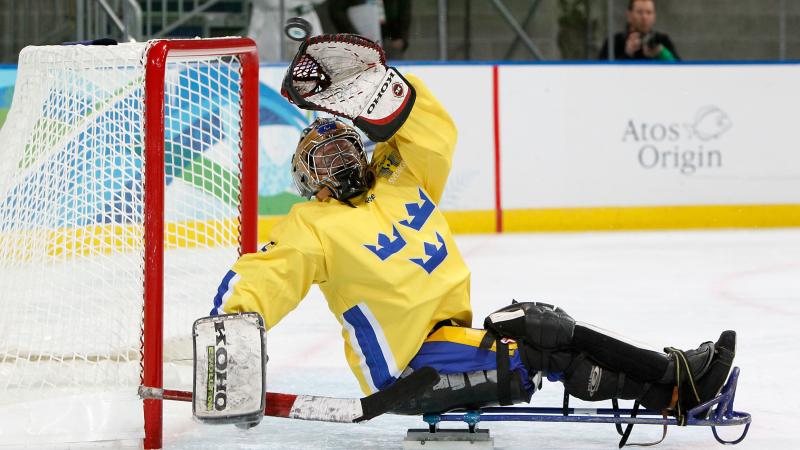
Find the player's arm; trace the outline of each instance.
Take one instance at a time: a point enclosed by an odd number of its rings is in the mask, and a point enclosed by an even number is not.
[[[404,162],[419,180],[434,202],[438,203],[442,195],[451,166],[457,138],[457,129],[450,115],[419,78],[409,74],[406,78],[416,90],[416,101],[405,123],[385,144],[399,150]]]
[[[327,278],[327,271],[321,245],[316,236],[297,214],[291,214],[277,225],[271,234],[272,242],[259,252],[241,256],[222,281],[214,298],[212,315],[241,312],[259,312],[264,319],[267,329],[273,327],[287,314],[294,309],[306,295],[312,284],[324,282]]]
[[[456,139],[456,129],[450,116],[419,79],[412,76],[406,78],[394,68],[386,66],[383,50],[375,43],[359,36],[338,34],[313,37],[303,43],[289,68],[283,81],[282,94],[301,108],[324,111],[350,119],[372,139],[398,149],[407,165],[436,202],[440,199],[450,167]]]

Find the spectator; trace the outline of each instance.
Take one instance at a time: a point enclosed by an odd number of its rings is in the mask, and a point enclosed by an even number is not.
[[[393,60],[402,59],[409,42],[409,31],[411,19],[411,0],[383,0],[384,10],[384,19],[381,25],[381,29],[383,40],[383,46],[386,52],[388,59]]]
[[[297,43],[282,38],[284,25],[281,21],[280,0],[252,0],[252,8],[251,17],[248,29],[248,37],[252,38],[258,47],[260,62],[281,62],[281,42],[294,46],[284,50],[284,55],[292,55],[296,50]],[[285,11],[283,15],[283,20],[295,17],[300,17],[307,20],[312,26],[312,35],[322,34],[322,29],[319,18],[314,9],[314,4],[320,3],[324,0],[284,0]]]
[[[627,31],[614,34],[613,59],[624,60],[649,60],[676,61],[680,60],[672,42],[667,34],[654,31],[654,26],[656,19],[655,0],[629,0],[627,14]],[[609,59],[609,53],[608,40],[605,40],[599,55],[599,60]]]
[[[376,0],[328,0],[329,13],[336,29],[337,33],[347,33],[358,34],[380,44],[381,43],[380,12],[380,6]]]

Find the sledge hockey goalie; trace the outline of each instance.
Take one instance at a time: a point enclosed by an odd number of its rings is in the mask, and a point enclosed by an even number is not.
[[[528,402],[545,377],[563,382],[567,393],[584,400],[636,399],[649,409],[664,410],[679,418],[689,409],[718,395],[734,360],[736,335],[724,330],[717,340],[686,351],[670,348],[660,351],[647,349],[592,326],[576,321],[560,308],[543,303],[513,303],[487,316],[483,329],[474,328],[470,300],[470,274],[437,202],[441,199],[453,157],[457,132],[451,117],[420,79],[387,66],[380,46],[355,34],[313,36],[302,44],[285,77],[281,93],[300,108],[326,112],[335,117],[317,119],[304,130],[292,159],[292,176],[299,192],[312,201],[297,204],[271,232],[270,241],[259,253],[243,255],[224,278],[214,299],[212,315],[258,312],[268,331],[297,306],[313,284],[318,284],[343,331],[345,358],[366,394],[386,389],[416,370],[431,366],[440,374],[438,384],[393,406],[393,413],[414,414]],[[360,135],[347,120],[378,144],[369,162]]]

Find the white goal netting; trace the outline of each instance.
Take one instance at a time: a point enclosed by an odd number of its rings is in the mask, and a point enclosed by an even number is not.
[[[148,42],[110,46],[61,46],[29,47],[21,52],[12,106],[0,134],[0,309],[0,410],[4,405],[68,396],[124,391],[134,402],[141,371],[143,297],[143,277],[147,264],[144,249],[144,191],[151,187],[145,177],[145,127],[164,127],[164,313],[165,361],[169,364],[191,363],[191,324],[197,318],[208,314],[218,283],[238,256],[241,146],[240,62],[236,56],[185,57],[168,60],[164,92],[164,123],[145,123],[145,71]],[[166,367],[165,382],[177,388],[191,389],[191,378]]]

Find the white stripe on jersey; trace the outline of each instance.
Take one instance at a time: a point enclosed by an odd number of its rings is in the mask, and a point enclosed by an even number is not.
[[[371,311],[365,303],[361,303],[357,306],[362,312],[369,322],[375,334],[381,349],[384,358],[387,364],[390,375],[395,378],[398,378],[401,372],[397,367],[397,365],[387,339],[380,324]]]
[[[241,275],[237,273],[237,274],[228,281],[227,287],[225,292],[221,298],[221,305],[215,309],[215,313],[218,315],[225,314],[224,310],[224,306],[227,300],[232,296],[234,287],[241,279]]]
[[[359,344],[354,327],[345,320],[341,321],[348,334],[350,345],[353,350],[359,357],[359,364],[363,376],[369,389],[369,394],[371,394],[378,391],[372,380],[372,377],[370,369],[366,362],[366,358]]]

